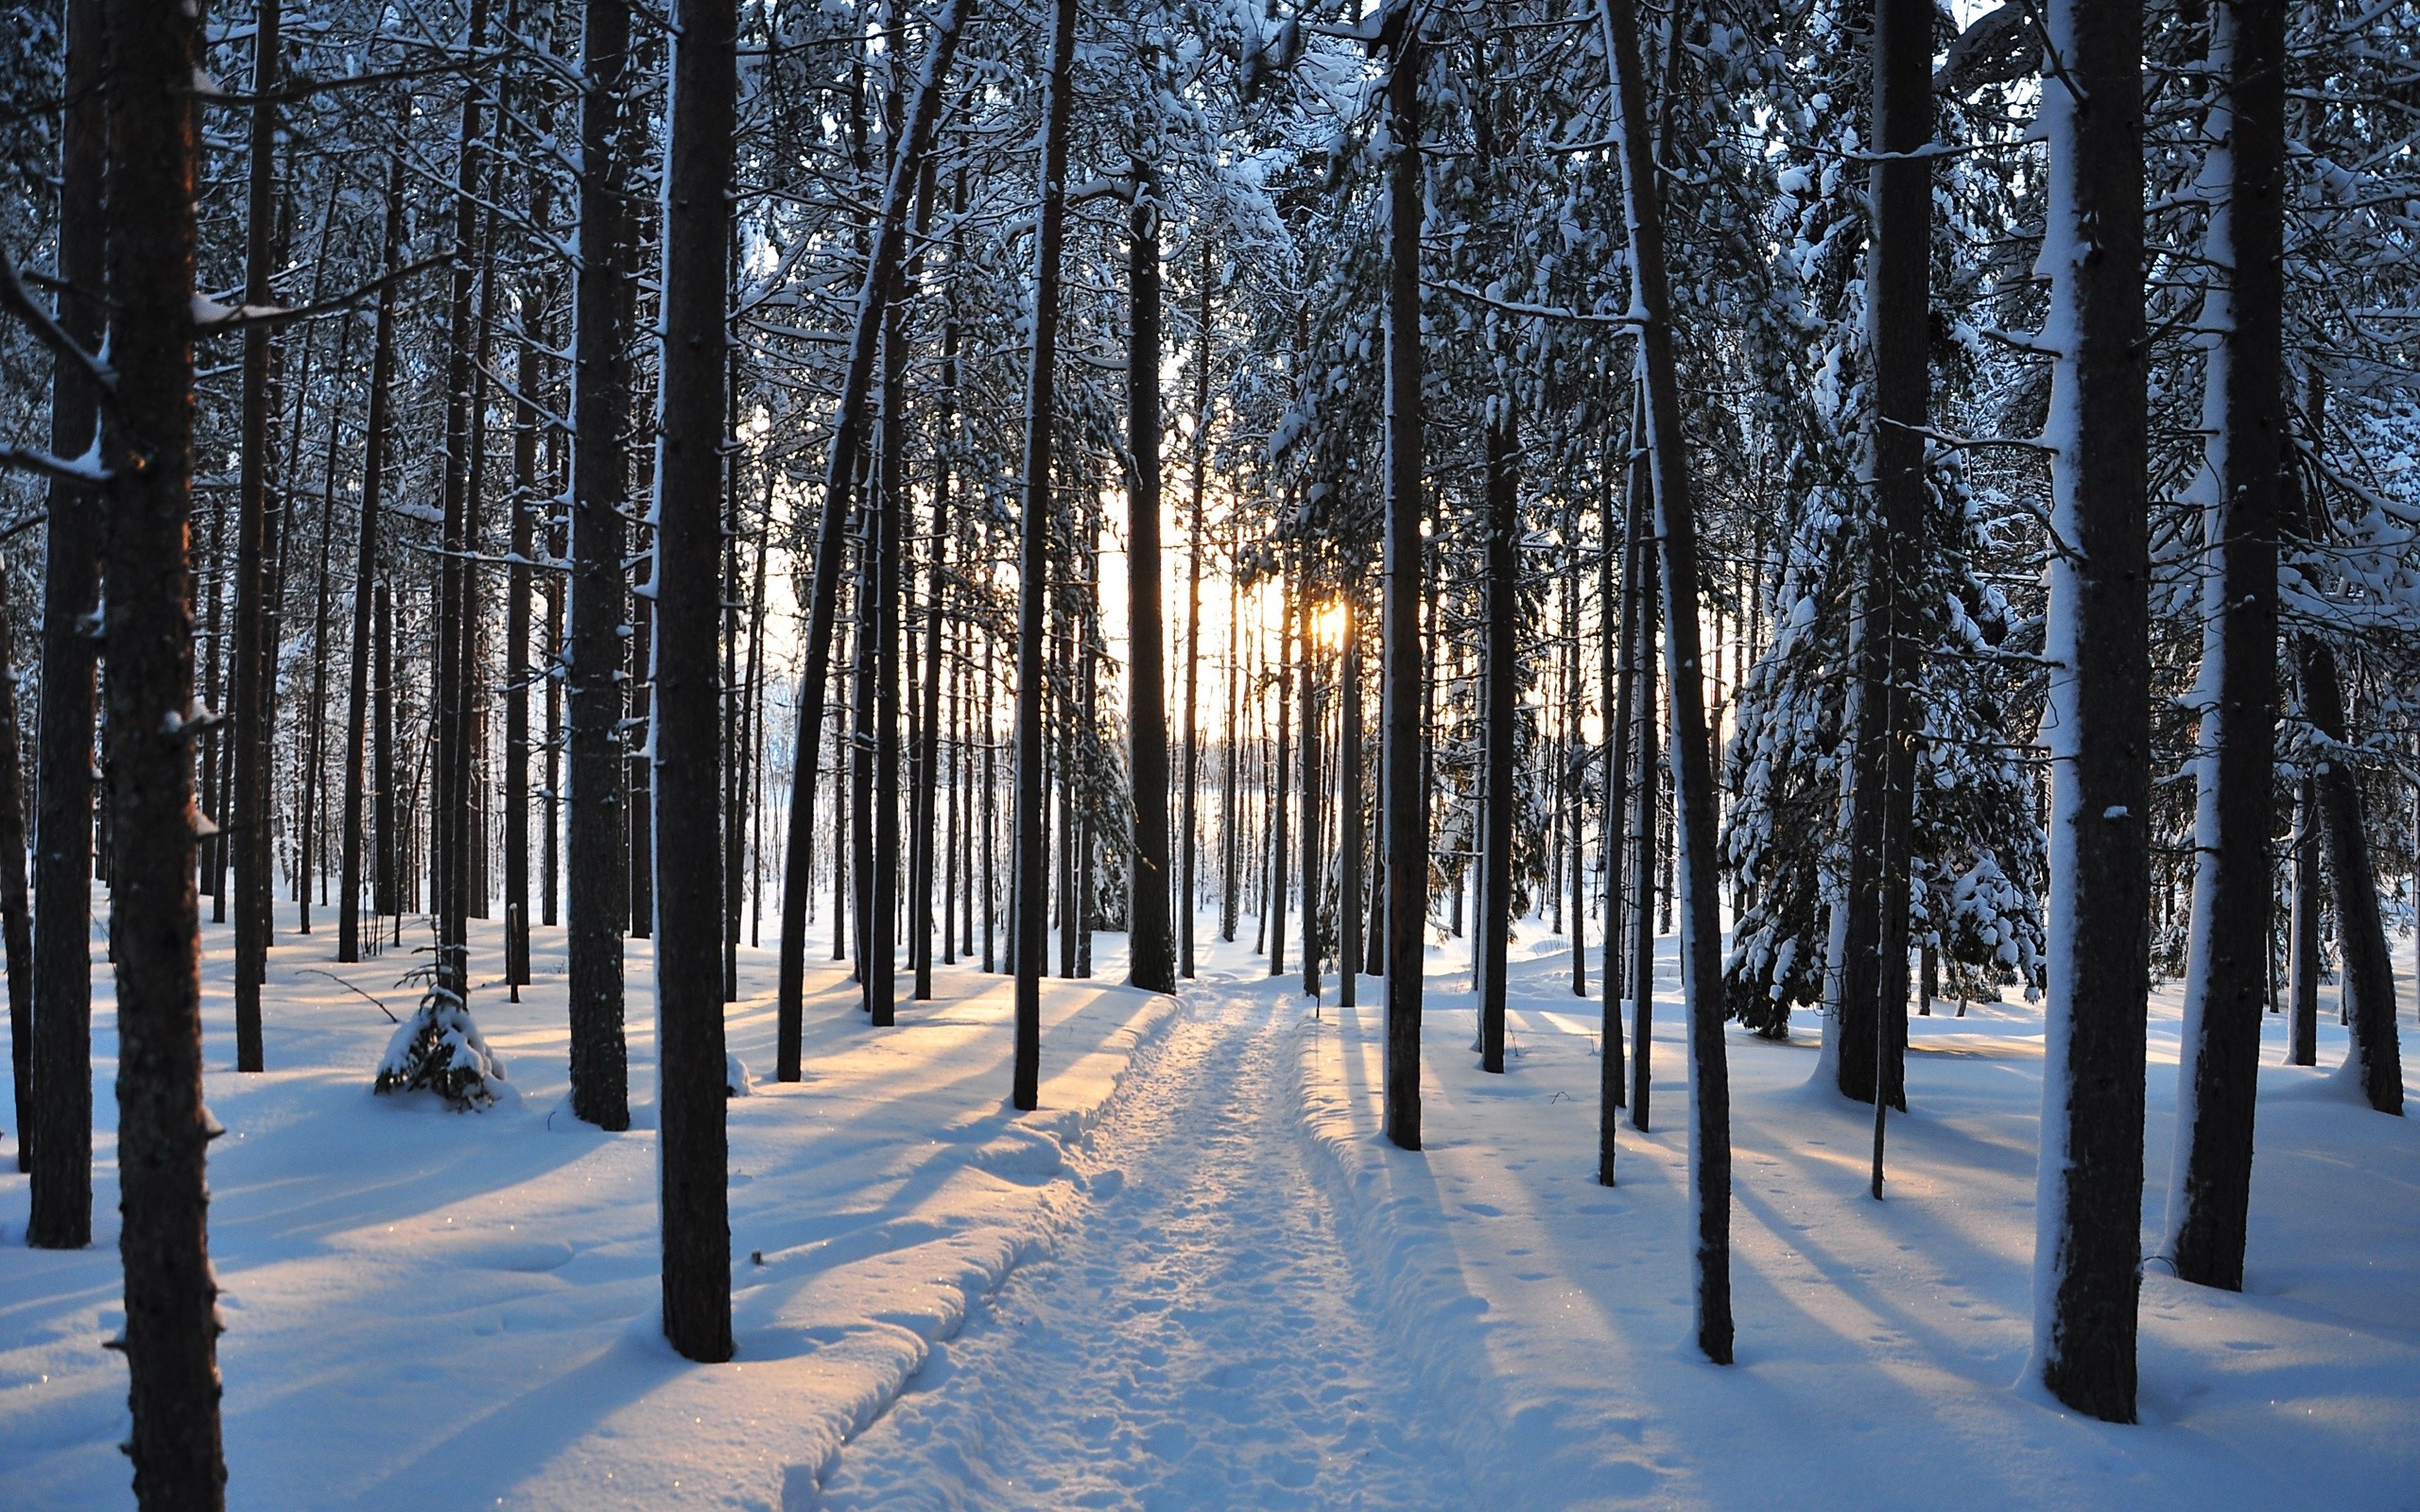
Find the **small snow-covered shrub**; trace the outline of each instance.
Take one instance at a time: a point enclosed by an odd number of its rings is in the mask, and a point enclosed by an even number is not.
[[[506,1078],[503,1063],[485,1042],[461,998],[447,988],[433,986],[425,992],[414,1013],[396,1028],[379,1067],[373,1090],[380,1094],[425,1089],[437,1092],[456,1110],[483,1109],[496,1101],[498,1084]]]

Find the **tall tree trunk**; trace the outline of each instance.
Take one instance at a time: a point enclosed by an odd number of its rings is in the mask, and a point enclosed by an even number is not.
[[[721,1362],[733,1353],[725,1112],[725,1040],[719,983],[724,914],[721,896],[720,576],[730,215],[737,80],[735,0],[680,0],[673,57],[665,226],[654,579],[656,624],[652,730],[659,1093],[664,1329],[674,1349],[692,1361]]]
[[[570,1085],[575,1116],[612,1131],[629,1127],[627,1049],[624,1032],[624,797],[619,747],[624,704],[624,514],[627,507],[633,234],[629,216],[631,125],[627,104],[633,78],[629,0],[586,0],[577,273],[568,646],[566,676],[569,801],[564,857],[572,878],[567,908]]]
[[[859,730],[859,757],[871,759],[870,783],[872,851],[860,892],[868,902],[859,919],[864,948],[859,966],[873,1026],[886,1028],[894,1022],[900,831],[902,565],[910,496],[904,474],[908,345],[896,289],[886,317],[877,444],[878,458],[869,529],[872,689],[872,740]]]
[[[799,704],[797,749],[806,753],[821,739],[840,579],[845,564],[850,487],[855,478],[885,309],[904,250],[910,199],[921,180],[923,162],[941,113],[941,96],[972,0],[945,0],[929,23],[929,43],[891,172],[859,297],[851,352],[834,426],[812,572]],[[817,764],[802,756],[794,765],[785,870],[777,1003],[777,1079],[798,1080],[803,1008],[806,897],[812,885],[810,868]]]
[[[1474,955],[1478,982],[1481,1070],[1499,1074],[1504,1069],[1507,950],[1514,913],[1512,858],[1514,825],[1515,728],[1522,674],[1518,635],[1520,587],[1517,431],[1509,408],[1485,437],[1486,564],[1481,711],[1480,896]]]
[[[1599,504],[1600,559],[1598,589],[1602,617],[1600,668],[1608,724],[1603,736],[1603,803],[1600,848],[1605,877],[1602,919],[1599,1182],[1616,1185],[1617,1111],[1626,1105],[1628,1070],[1622,1011],[1631,977],[1623,959],[1630,912],[1626,905],[1625,847],[1631,752],[1634,722],[1633,655],[1638,622],[1642,520],[1634,501],[1623,524],[1616,525],[1615,467],[1609,456]],[[1644,428],[1638,390],[1618,474],[1625,480],[1636,479]],[[1617,539],[1622,558],[1620,594],[1616,610],[1612,568]]]
[[[1015,896],[1013,1107],[1024,1111],[1038,1106],[1040,1017],[1039,984],[1046,940],[1046,879],[1043,689],[1055,402],[1055,367],[1064,221],[1064,187],[1072,98],[1069,93],[1077,0],[1054,0],[1045,85],[1031,332],[1022,472],[1024,485],[1021,513],[1011,890]]]
[[[1176,962],[1169,918],[1168,761],[1165,686],[1160,509],[1162,280],[1157,177],[1149,163],[1133,163],[1134,200],[1130,217],[1128,283],[1131,307],[1127,375],[1129,528],[1128,550],[1130,786],[1132,795],[1130,911],[1130,981],[1136,987],[1163,993],[1176,989]]]
[[[393,380],[395,292],[390,283],[379,292],[373,329],[373,348],[354,581],[340,841],[337,961],[347,963],[361,960],[360,911],[363,889],[364,770],[368,731],[372,602],[378,568],[378,514],[382,507],[388,446],[389,395]],[[399,158],[389,165],[382,266],[390,277],[399,265],[403,229],[403,165]]]
[[[81,1248],[91,1243],[92,1174],[91,948],[95,696],[94,638],[87,631],[95,606],[103,534],[99,494],[89,487],[54,478],[48,486],[36,757],[31,1074],[35,1102],[19,1102],[21,1160],[33,1145],[26,1242],[36,1248]],[[61,330],[88,351],[99,351],[107,319],[105,303],[94,294],[107,284],[108,229],[101,198],[109,153],[103,0],[71,0],[66,9],[67,48],[57,260],[63,284],[55,318]],[[53,369],[51,444],[57,456],[84,455],[95,437],[98,397],[83,375],[63,361]]]
[[[2047,432],[2055,445],[2051,528],[2064,547],[2051,558],[2047,656],[2051,669],[2045,730],[2051,769],[2044,1108],[2037,1213],[2034,1370],[2068,1407],[2111,1421],[2134,1420],[2140,1242],[2148,941],[2149,678],[2142,184],[2141,8],[2131,0],[2051,0],[2046,43],[2058,67],[2043,92],[2049,152],[2047,341],[2059,349]]]
[[[320,818],[324,802],[324,770],[335,481],[343,429],[337,404],[344,392],[351,353],[352,321],[349,317],[342,329],[332,378],[327,453],[323,464],[318,550],[314,585],[312,675],[307,749],[296,873],[299,934],[311,933],[311,884],[318,868],[318,850],[324,839]],[[302,402],[298,396],[298,438]]]
[[[2214,558],[2203,567],[2204,708],[2197,763],[2195,873],[2179,1073],[2178,1136],[2168,1248],[2182,1280],[2240,1291],[2251,1185],[2256,1078],[2273,923],[2273,730],[2276,721],[2278,474],[2284,462],[2281,245],[2285,114],[2283,0],[2234,0],[2213,9],[2211,62],[2226,78],[2226,101],[2207,128],[2214,146],[2204,178],[2223,177],[2228,201],[2214,213],[2208,243],[2226,284],[2205,298],[2204,318],[2223,335],[2209,350],[2205,373],[2208,485],[2204,535]]]
[[[2351,1038],[2344,1077],[2358,1083],[2374,1110],[2401,1116],[2403,1094],[2394,981],[2366,830],[2358,771],[2346,757],[2347,728],[2333,646],[2308,631],[2297,635],[2297,667],[2304,711],[2318,739],[2318,767],[2313,781],[2336,904],[2343,1001]]]
[[[234,854],[234,1009],[238,1071],[263,1070],[261,996],[269,932],[272,801],[269,784],[269,692],[264,682],[274,662],[274,643],[268,634],[270,612],[268,559],[274,549],[268,478],[271,336],[267,325],[253,324],[243,331],[233,696],[233,787],[231,826]],[[251,111],[247,196],[246,305],[269,306],[276,243],[275,166],[277,112],[265,102]],[[281,78],[279,0],[260,0],[254,22],[253,94],[270,95]]]
[[[2306,772],[2297,785],[2290,843],[2288,988],[2289,1065],[2312,1066],[2316,1064],[2317,1005],[2321,950],[2319,890],[2320,854],[2318,805],[2315,778]]]
[[[1312,608],[1305,600],[1298,613],[1302,621],[1300,689],[1301,704],[1301,751],[1298,776],[1302,912],[1302,954],[1305,995],[1320,996],[1324,944],[1320,925],[1320,907],[1322,884],[1321,795],[1323,772],[1316,639],[1312,631]]]
[[[1564,621],[1565,675],[1564,725],[1558,764],[1566,793],[1564,831],[1569,904],[1569,932],[1574,996],[1587,997],[1586,930],[1586,883],[1583,803],[1585,742],[1582,730],[1579,515],[1576,506],[1564,519]]]
[[[946,451],[954,412],[958,334],[953,314],[945,318],[942,391],[935,449],[929,556],[927,563],[923,644],[922,709],[917,730],[918,749],[915,761],[914,855],[909,866],[911,953],[915,998],[921,1002],[932,997],[933,938],[936,923],[933,894],[936,849],[953,837],[937,833],[937,811],[940,807],[942,686],[944,676],[944,620],[951,472]],[[949,888],[944,885],[938,921],[947,959],[951,922]],[[920,238],[928,219],[932,176],[925,174],[917,211]],[[954,832],[955,809],[949,816]]]
[[[1178,891],[1179,970],[1186,980],[1196,976],[1196,924],[1200,843],[1199,801],[1201,747],[1199,692],[1201,655],[1201,598],[1208,438],[1213,284],[1210,241],[1204,237],[1201,249],[1199,335],[1200,347],[1195,383],[1190,515],[1188,543],[1185,679],[1183,732],[1184,749],[1181,830],[1182,855]],[[1352,1002],[1349,967],[1343,1001]]]
[[[1297,582],[1280,579],[1283,603],[1279,658],[1275,671],[1277,699],[1274,757],[1267,787],[1270,807],[1267,918],[1270,976],[1283,976],[1289,896],[1288,844],[1290,750],[1293,739],[1292,679],[1290,675],[1302,607]]]
[[[1711,736],[1706,721],[1700,662],[1696,530],[1681,422],[1682,412],[1663,240],[1661,195],[1639,77],[1632,0],[1604,0],[1622,121],[1624,179],[1641,360],[1648,391],[1648,430],[1661,568],[1681,897],[1681,943],[1685,1006],[1688,1014],[1696,1125],[1689,1148],[1696,1225],[1696,1307],[1699,1346],[1715,1364],[1730,1364],[1733,1340],[1728,1256],[1730,1159]]]
[[[193,636],[189,554],[199,122],[191,87],[202,61],[200,9],[111,0],[107,16],[110,210],[107,290],[114,318],[109,352],[117,376],[116,412],[104,438],[110,524],[105,549],[107,699],[112,943],[118,1023],[118,1163],[122,1194],[120,1236],[135,1496],[145,1512],[223,1507],[216,1285],[207,1249],[205,1148],[216,1128],[203,1105],[199,932],[195,881]]]
[[[1237,708],[1242,669],[1240,650],[1239,573],[1234,570],[1231,553],[1229,613],[1227,619],[1227,653],[1223,681],[1226,703],[1222,747],[1220,941],[1231,943],[1236,940],[1240,905],[1241,755]]]
[[[524,302],[516,369],[512,468],[513,478],[507,591],[505,666],[506,713],[504,802],[505,977],[512,1001],[519,1001],[519,988],[530,981],[528,785],[530,753],[528,647],[532,615],[530,561],[536,547],[538,412],[535,396],[541,377],[538,341],[531,328],[551,301],[542,288]],[[532,191],[532,218],[543,228],[548,218],[548,197],[542,180]]]
[[[14,1105],[19,1114],[19,1168],[30,1169],[27,1126],[40,1116],[32,1076],[32,1009],[30,921],[26,880],[26,832],[14,650],[13,609],[6,593],[5,573],[0,573],[0,947],[5,949]]]
[[[1340,1005],[1355,1007],[1365,946],[1362,916],[1364,881],[1362,792],[1363,736],[1360,688],[1360,631],[1353,594],[1348,592],[1342,599],[1342,647],[1339,680],[1340,713],[1340,883],[1339,894],[1340,942],[1339,947]]]
[[[1848,875],[1829,953],[1831,1059],[1840,1092],[1858,1102],[1876,1099],[1904,1109],[1910,840],[1915,733],[1912,683],[1917,671],[1910,598],[1920,565],[1926,503],[1924,453],[1929,404],[1927,333],[1931,160],[1919,151],[1933,135],[1930,0],[1879,0],[1871,49],[1875,130],[1886,155],[1870,169],[1876,232],[1869,256],[1867,334],[1875,363],[1875,428],[1870,443],[1873,512],[1859,534],[1864,559],[1851,630],[1850,758],[1843,767],[1840,823],[1848,848]]]
[[[373,763],[374,819],[372,856],[373,905],[376,915],[400,917],[403,907],[397,878],[397,809],[395,781],[396,722],[395,718],[392,594],[389,583],[382,576],[376,584],[373,596],[374,687],[372,698],[374,726]],[[384,938],[383,925],[377,936]]]
[[[1385,121],[1392,155],[1388,167],[1388,284],[1385,404],[1387,489],[1383,575],[1382,787],[1387,917],[1385,973],[1386,1030],[1383,1122],[1389,1140],[1405,1150],[1420,1148],[1419,1057],[1428,864],[1427,793],[1421,780],[1425,698],[1419,613],[1423,579],[1424,457],[1419,245],[1424,221],[1420,86],[1424,53],[1411,7],[1407,3],[1392,9]]]

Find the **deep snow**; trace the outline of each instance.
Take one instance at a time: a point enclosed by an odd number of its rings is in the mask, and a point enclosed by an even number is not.
[[[1523,926],[1508,1074],[1477,1071],[1464,944],[1432,950],[1424,1080],[1427,1148],[1407,1155],[1376,1138],[1377,1015],[1312,1003],[1240,946],[1214,948],[1180,1004],[1117,988],[1118,942],[1103,938],[1098,982],[1048,985],[1042,1112],[1008,1112],[1006,981],[945,967],[934,1005],[903,1005],[899,1030],[867,1030],[838,972],[816,961],[805,1083],[769,1083],[771,954],[745,951],[731,1043],[758,1079],[731,1108],[737,1361],[700,1367],[673,1357],[655,1331],[651,1006],[644,942],[632,942],[632,1132],[610,1137],[571,1123],[563,1103],[560,935],[539,931],[539,983],[518,1006],[481,989],[474,1006],[515,1092],[484,1115],[371,1096],[367,1081],[390,1026],[371,1004],[319,973],[335,971],[403,1011],[402,956],[337,969],[331,935],[282,936],[272,959],[267,1075],[214,1070],[213,1252],[224,1286],[230,1505],[240,1507],[1270,1507],[1917,1506],[2420,1506],[2420,1128],[2366,1111],[2325,1074],[2278,1067],[2282,1027],[2270,1024],[2247,1294],[2217,1295],[2152,1273],[2143,1299],[2143,1426],[2082,1421],[2023,1391],[2042,1022],[2020,1004],[1915,1022],[1909,1118],[1893,1118],[1888,1200],[1864,1195],[1869,1114],[1808,1086],[1816,1050],[1732,1035],[1737,1366],[1707,1366],[1690,1349],[1683,1177],[1688,1109],[1670,939],[1664,940],[1653,1134],[1623,1129],[1618,1188],[1594,1185],[1597,1006],[1568,993],[1566,945]],[[0,1175],[0,1508],[128,1506],[123,1367],[99,1343],[119,1326],[109,1089],[113,1043],[105,970],[97,980],[98,1245],[75,1256],[25,1249],[25,1177]],[[2167,1171],[2177,1029],[2172,989],[2153,1005],[2149,1170]],[[229,1065],[226,932],[208,930],[209,1064]],[[494,927],[475,925],[475,981],[497,975]],[[2165,1190],[2146,1193],[2146,1246],[2160,1233]],[[2322,1064],[2341,1058],[2343,1033],[2324,1014]]]

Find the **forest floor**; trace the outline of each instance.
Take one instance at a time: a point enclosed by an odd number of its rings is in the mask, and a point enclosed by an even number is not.
[[[813,960],[805,1082],[770,1083],[772,954],[743,949],[731,1046],[759,1079],[731,1105],[735,1361],[703,1367],[672,1356],[656,1329],[651,1004],[646,942],[631,942],[631,1132],[609,1136],[571,1121],[565,1104],[561,933],[543,929],[525,1003],[479,987],[474,1008],[515,1091],[483,1115],[367,1091],[390,1025],[356,987],[403,1012],[407,953],[339,969],[324,932],[282,936],[271,958],[266,1075],[210,1071],[214,1259],[222,1283],[230,1506],[244,1508],[1410,1508],[1858,1506],[2420,1507],[2420,1123],[2370,1114],[2329,1074],[2281,1067],[2282,1027],[2268,1024],[2247,1291],[2234,1297],[2148,1275],[2142,1310],[2142,1426],[2083,1421],[2018,1387],[2029,1346],[2041,1018],[2017,1002],[1914,1020],[1908,1116],[1893,1118],[1887,1201],[1865,1195],[1871,1113],[1814,1087],[1814,1026],[1786,1044],[1733,1033],[1737,1366],[1706,1366],[1690,1344],[1686,1074],[1669,938],[1663,943],[1651,1134],[1622,1125],[1618,1187],[1595,1184],[1598,1007],[1570,994],[1568,946],[1530,922],[1515,948],[1512,1054],[1502,1077],[1477,1070],[1464,941],[1432,950],[1424,1040],[1425,1150],[1399,1152],[1377,1138],[1378,1013],[1309,999],[1241,945],[1206,947],[1201,979],[1175,1001],[1123,989],[1120,939],[1102,936],[1098,980],[1046,985],[1043,1110],[1009,1112],[1007,983],[957,966],[889,1032],[866,1029],[840,971]],[[100,1345],[120,1327],[112,1100],[114,1034],[104,970],[96,999],[96,1246],[70,1255],[24,1248],[26,1180],[0,1153],[0,1508],[128,1506],[123,1364]],[[2171,988],[2152,1008],[2145,1246],[2156,1249],[2167,1198],[2178,1020]],[[208,1065],[232,1064],[226,928],[207,927]],[[500,976],[496,926],[475,924],[474,983]],[[2322,1066],[2342,1058],[2343,1032],[2324,1013]]]

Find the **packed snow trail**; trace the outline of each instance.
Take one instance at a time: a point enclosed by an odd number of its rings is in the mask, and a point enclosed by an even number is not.
[[[959,1336],[939,1347],[907,1394],[841,1453],[822,1490],[825,1508],[1468,1508],[1474,1501],[1411,1379],[1390,1357],[1365,1313],[1368,1303],[1305,1163],[1295,1095],[1285,1071],[1303,1001],[1277,984],[1250,987],[1207,976],[1187,991],[1186,1015],[1095,1129],[1079,1165],[1092,1192],[1049,1258],[1016,1272]]]

